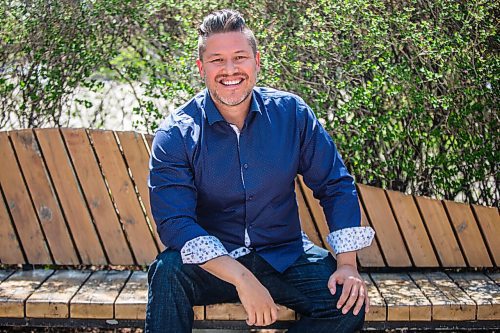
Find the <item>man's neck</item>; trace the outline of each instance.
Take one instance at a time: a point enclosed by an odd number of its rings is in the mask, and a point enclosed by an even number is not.
[[[247,99],[240,104],[235,106],[230,106],[222,104],[223,103],[218,103],[214,101],[217,108],[223,117],[226,121],[237,126],[240,131],[243,128],[245,120],[249,112],[251,101],[251,95]]]

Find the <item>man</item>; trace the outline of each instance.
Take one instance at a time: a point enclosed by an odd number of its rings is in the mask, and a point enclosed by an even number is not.
[[[248,325],[265,326],[277,321],[278,310],[276,304],[282,304],[297,311],[302,317],[288,332],[351,332],[361,329],[369,304],[366,288],[356,268],[356,250],[369,245],[373,237],[373,229],[360,227],[360,212],[355,187],[332,141],[303,100],[293,94],[255,86],[260,66],[260,58],[254,35],[237,11],[223,10],[207,15],[199,29],[199,56],[197,66],[207,88],[170,115],[157,132],[153,143],[149,181],[152,210],[161,240],[168,247],[152,264],[149,271],[149,291],[146,322],[146,332],[191,332],[193,320],[192,306],[240,301],[246,310]],[[301,232],[293,181],[301,173],[306,183],[321,201],[331,232],[328,241],[336,253],[336,261],[327,251],[312,245]]]

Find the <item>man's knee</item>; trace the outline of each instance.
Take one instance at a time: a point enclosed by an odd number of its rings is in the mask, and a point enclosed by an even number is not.
[[[182,267],[183,263],[179,252],[177,251],[167,249],[157,255],[156,259],[152,263],[149,268],[148,275],[148,281],[150,285],[156,280],[161,280],[157,282],[163,283],[169,282],[170,280],[178,277],[178,275],[182,273]]]

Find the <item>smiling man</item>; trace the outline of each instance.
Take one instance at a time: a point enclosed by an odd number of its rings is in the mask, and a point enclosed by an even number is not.
[[[254,35],[237,11],[221,10],[208,15],[200,26],[197,66],[207,88],[167,117],[157,132],[153,143],[149,179],[151,207],[160,237],[167,249],[156,258],[149,270],[149,290],[146,323],[146,332],[192,332],[193,306],[240,301],[246,310],[248,325],[266,326],[278,319],[278,303],[300,312],[301,318],[288,332],[353,332],[362,328],[369,302],[366,287],[356,268],[356,251],[370,244],[374,234],[373,229],[360,226],[360,212],[355,186],[333,142],[304,101],[294,94],[255,86],[260,67],[260,57]],[[313,245],[301,230],[293,181],[300,173],[321,203],[331,232],[326,239],[336,253],[336,259],[325,250]]]

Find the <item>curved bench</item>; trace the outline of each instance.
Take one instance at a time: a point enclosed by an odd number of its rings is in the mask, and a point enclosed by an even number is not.
[[[163,247],[154,231],[147,184],[149,149],[153,137],[134,132],[128,132],[76,129],[37,129],[0,132],[0,265],[0,325],[127,327],[143,326],[147,296],[146,267]],[[500,219],[498,209],[407,195],[358,184],[363,224],[372,226],[377,232],[372,246],[359,252],[358,259],[360,269],[368,282],[372,305],[365,328],[500,328]],[[299,176],[296,182],[296,190],[302,227],[314,243],[326,247],[327,226],[318,202]],[[217,304],[195,307],[195,328],[210,328],[241,329],[246,327],[244,308],[239,304]],[[279,321],[272,327],[285,328],[297,317],[293,311],[282,307]]]

